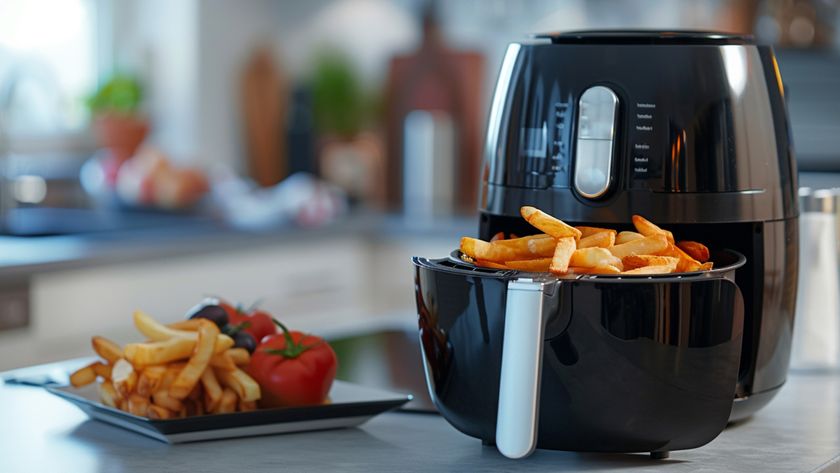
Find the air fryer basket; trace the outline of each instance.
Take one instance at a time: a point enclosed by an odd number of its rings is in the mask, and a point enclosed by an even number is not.
[[[414,258],[420,337],[430,394],[443,416],[460,431],[490,443],[495,442],[508,282],[529,278],[539,280],[554,288],[542,295],[548,315],[545,321],[536,447],[576,451],[657,452],[698,447],[710,441],[724,429],[731,410],[738,372],[743,326],[743,300],[734,279],[735,270],[746,262],[742,255],[727,249],[712,256],[719,268],[708,272],[635,277],[582,275],[566,278],[478,268],[457,259],[457,254],[438,260]]]

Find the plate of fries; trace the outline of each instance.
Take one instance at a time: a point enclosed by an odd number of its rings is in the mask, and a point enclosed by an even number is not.
[[[233,347],[233,338],[219,332],[216,325],[205,319],[193,319],[164,325],[139,310],[133,316],[135,327],[148,341],[123,345],[95,335],[90,342],[99,359],[69,374],[70,386],[45,388],[50,392],[74,403],[92,418],[135,431],[168,443],[357,426],[375,415],[398,407],[412,400],[411,396],[356,385],[336,380],[325,404],[305,407],[259,409],[257,403],[261,396],[260,387],[243,369],[251,359],[247,350]]]
[[[710,259],[710,250],[700,242],[684,240],[675,240],[673,233],[660,227],[639,215],[633,215],[632,220],[635,231],[618,231],[614,229],[590,226],[572,226],[534,207],[524,205],[521,209],[521,216],[540,233],[523,237],[506,236],[500,232],[489,241],[468,237],[461,238],[459,254],[461,260],[479,267],[501,270],[510,270],[534,273],[550,273],[557,276],[574,275],[619,276],[650,276],[711,271],[714,263]]]

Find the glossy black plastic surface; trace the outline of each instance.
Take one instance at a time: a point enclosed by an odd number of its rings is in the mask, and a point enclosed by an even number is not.
[[[539,34],[534,37],[548,39],[555,44],[595,44],[620,45],[635,44],[658,45],[699,45],[754,44],[753,36],[735,34],[703,31],[681,30],[668,31],[654,30],[583,30],[567,32]]]
[[[744,309],[732,269],[715,275],[637,279],[604,278],[557,280],[558,289],[547,303],[552,308],[547,322],[540,401],[538,447],[582,451],[638,452],[695,448],[713,439],[725,426],[730,414],[739,367]],[[437,407],[450,423],[466,434],[491,442],[495,437],[507,281],[518,273],[459,269],[448,260],[436,262],[415,258],[416,288],[420,335],[430,389]]]
[[[521,44],[507,51],[512,65],[499,82],[490,121],[480,210],[496,215],[516,216],[520,205],[525,202],[572,221],[624,223],[633,212],[655,217],[662,223],[765,221],[796,217],[795,177],[780,79],[771,48],[746,44],[594,44],[569,42],[561,44]],[[588,200],[577,194],[571,185],[575,164],[575,136],[578,99],[586,89],[595,85],[608,86],[620,99],[619,115],[615,138],[614,183],[602,199]]]

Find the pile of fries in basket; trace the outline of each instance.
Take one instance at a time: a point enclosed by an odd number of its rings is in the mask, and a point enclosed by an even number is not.
[[[531,272],[550,272],[558,275],[571,274],[648,275],[711,270],[713,265],[709,258],[709,250],[704,244],[691,241],[675,242],[673,234],[638,215],[631,217],[637,232],[594,227],[574,227],[533,207],[525,206],[521,209],[522,218],[543,233],[525,237],[505,239],[503,234],[497,234],[490,242],[468,237],[462,237],[460,248],[462,259],[481,267],[516,270]]]
[[[102,359],[76,371],[70,376],[71,385],[78,387],[93,383],[98,377],[103,380],[98,386],[102,403],[136,415],[157,419],[167,419],[214,413],[225,413],[256,410],[256,401],[261,398],[260,386],[241,368],[250,362],[250,354],[243,348],[232,348],[234,342],[232,338],[220,332],[215,324],[205,319],[192,319],[168,325],[161,324],[138,310],[134,315],[134,323],[139,332],[150,340],[146,342],[126,344],[123,348],[108,339],[96,336],[92,340],[93,349]]]

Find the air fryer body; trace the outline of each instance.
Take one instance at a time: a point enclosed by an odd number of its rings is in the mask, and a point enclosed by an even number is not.
[[[785,381],[792,334],[798,264],[798,213],[796,205],[796,175],[781,79],[772,49],[754,44],[748,38],[700,33],[593,32],[548,36],[539,44],[511,44],[505,56],[491,109],[479,209],[481,214],[479,237],[487,239],[499,231],[521,234],[534,233],[518,216],[521,205],[533,205],[572,224],[600,224],[629,229],[630,216],[637,213],[670,229],[681,238],[701,241],[713,248],[732,248],[747,256],[747,264],[736,273],[736,281],[743,294],[745,311],[739,374],[731,420],[745,417],[768,402]]]

